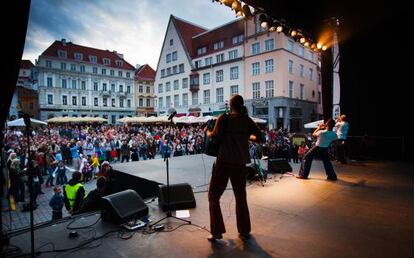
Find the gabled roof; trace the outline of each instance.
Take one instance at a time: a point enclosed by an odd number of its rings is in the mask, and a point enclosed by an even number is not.
[[[171,15],[171,18],[175,23],[177,29],[190,56],[192,56],[192,37],[201,33],[207,31],[207,29],[198,25],[192,23]]]
[[[67,58],[61,58],[61,59],[77,61],[81,61],[92,64],[96,64],[120,69],[135,70],[134,66],[133,66],[124,60],[121,54],[120,54],[115,51],[104,50],[73,44],[72,42],[58,41],[56,40],[52,45],[47,48],[40,56],[45,56],[59,58],[58,51],[63,49],[67,54]],[[93,63],[89,61],[89,56],[97,56],[97,62]],[[75,59],[75,53],[82,53],[82,60]],[[110,59],[110,65],[105,65],[103,62],[104,57]],[[122,62],[122,66],[118,66],[115,61],[120,59]]]
[[[29,60],[21,60],[20,69],[30,69],[34,67],[34,64]]]
[[[155,72],[153,68],[147,64],[144,64],[137,69],[135,76],[135,80],[142,81],[140,80],[151,81],[155,81]]]

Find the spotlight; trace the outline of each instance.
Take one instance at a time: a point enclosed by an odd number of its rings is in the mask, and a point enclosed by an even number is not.
[[[305,47],[309,47],[310,45],[310,43],[309,42],[305,42],[304,45]]]
[[[268,19],[266,15],[262,13],[262,14],[259,15],[259,20],[262,28],[263,28],[267,29],[269,26]]]
[[[314,49],[317,48],[316,43],[312,43],[310,47],[312,48],[310,49]]]
[[[305,37],[301,37],[300,39],[300,43],[303,44],[307,41],[306,40]]]
[[[290,34],[293,38],[294,37],[297,35],[297,31],[295,30],[291,30]]]
[[[321,43],[317,43],[316,47],[317,45],[317,49],[321,49],[322,48],[322,44]]]
[[[283,31],[283,27],[284,26],[281,25],[277,26],[276,31],[277,32],[279,33]]]
[[[237,10],[241,9],[241,4],[238,0],[234,0],[234,1],[231,6],[232,11],[233,10]]]
[[[322,46],[322,50],[325,51],[326,51],[328,47],[326,46]]]
[[[253,16],[249,7],[247,4],[244,4],[242,8],[242,11],[244,15],[247,19],[251,19]]]
[[[234,1],[235,0],[221,0],[221,4],[222,3],[227,6],[230,7],[231,7]]]

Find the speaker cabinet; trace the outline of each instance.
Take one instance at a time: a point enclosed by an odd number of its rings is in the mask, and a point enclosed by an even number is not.
[[[159,206],[164,210],[162,211],[187,209],[196,207],[196,203],[195,199],[194,194],[190,185],[186,183],[182,183],[180,184],[173,184],[169,186],[169,191],[167,185],[163,185],[159,186],[159,193],[158,198]]]
[[[268,162],[268,173],[279,173],[292,172],[293,169],[286,159],[269,159]]]
[[[102,197],[101,213],[101,217],[103,221],[107,221],[112,222],[119,224],[123,223],[131,219],[138,218],[148,215],[149,210],[143,199],[139,195],[136,191],[130,189]]]

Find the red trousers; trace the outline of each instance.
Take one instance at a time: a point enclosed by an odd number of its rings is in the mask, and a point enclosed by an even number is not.
[[[229,179],[230,179],[235,197],[236,203],[236,215],[238,232],[244,234],[250,233],[251,229],[250,219],[246,196],[246,179],[247,169],[245,165],[235,165],[229,164],[217,163],[213,165],[213,170],[208,194],[209,202],[210,220],[211,232],[213,235],[225,233],[226,232],[220,205],[220,198],[225,190]]]

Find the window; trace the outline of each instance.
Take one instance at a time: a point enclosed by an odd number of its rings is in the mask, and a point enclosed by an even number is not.
[[[85,73],[85,66],[84,65],[80,65],[80,72]]]
[[[81,81],[81,88],[82,90],[86,90],[86,81]]]
[[[158,93],[163,93],[163,84],[158,84]]]
[[[166,98],[166,108],[170,108],[171,106],[171,98],[172,97],[168,96]]]
[[[261,43],[257,42],[251,45],[251,47],[252,55],[259,54],[260,52],[260,44]]]
[[[123,76],[123,72],[122,71],[118,71],[118,77],[122,77]]]
[[[219,70],[217,71],[216,72],[216,82],[222,82],[224,78],[222,77],[224,77],[223,74],[223,70]]]
[[[159,97],[158,102],[158,108],[161,109],[162,109],[163,105],[163,97]]]
[[[130,72],[126,72],[126,77],[129,78],[130,78]]]
[[[116,89],[115,84],[111,84],[111,91],[114,92],[115,92],[115,87]]]
[[[238,68],[237,66],[235,67],[231,67],[230,70],[230,78],[231,80],[238,79]]]
[[[269,39],[265,41],[265,51],[269,51],[274,49],[274,39],[272,38],[273,39]]]
[[[192,105],[198,105],[198,92],[192,92]]]
[[[304,52],[305,54],[304,47],[301,45],[299,45],[299,55],[303,57],[304,57]]]
[[[300,64],[300,75],[303,79],[304,77],[304,65]]]
[[[269,98],[274,97],[274,81],[272,80],[268,80],[270,81],[265,81],[266,98]]]
[[[110,59],[108,58],[103,58],[103,64],[106,65],[110,65]]]
[[[260,97],[260,83],[258,82],[256,82],[252,84],[253,94],[253,99],[261,98]]]
[[[119,99],[119,105],[122,109],[124,106],[124,101],[121,97],[121,99]]]
[[[184,107],[187,107],[188,105],[188,93],[183,93],[183,102],[182,102]]]
[[[107,84],[105,83],[102,84],[102,89],[103,91],[107,91]]]
[[[224,98],[223,93],[224,93],[223,88],[217,88],[216,91],[216,102],[218,103],[222,103],[224,102]]]
[[[218,54],[220,55],[216,55],[216,63],[219,63],[224,61],[224,54]]]
[[[58,54],[59,58],[67,58],[67,52],[63,50],[58,50]]]
[[[252,63],[252,73],[253,77],[255,75],[259,75],[260,73],[260,63],[258,62],[254,62],[256,63]]]
[[[98,91],[98,82],[94,82],[93,85],[93,89],[94,91]]]
[[[170,53],[166,55],[166,62],[169,63],[171,62],[171,54]]]
[[[131,101],[129,98],[127,101],[127,107],[130,108],[131,108]],[[147,101],[149,100],[148,98]]]
[[[82,61],[83,59],[83,54],[81,53],[76,53],[75,51],[74,56],[75,60],[79,60]]]
[[[76,96],[72,96],[72,105],[76,106],[77,104],[77,97]]]
[[[204,104],[210,104],[210,90],[204,90]]]
[[[179,80],[174,80],[173,84],[174,90],[179,90]]]
[[[167,76],[171,75],[171,68],[167,68]]]
[[[224,41],[218,41],[220,42],[215,42],[213,45],[213,49],[215,50],[220,49],[224,47]]]
[[[236,59],[238,56],[238,52],[236,48],[235,50],[229,51],[228,55],[229,53],[229,60]]]
[[[81,100],[82,102],[82,106],[86,106],[86,97],[83,96]],[[98,98],[94,98],[94,105],[97,106],[98,106]]]
[[[272,59],[268,59],[270,60],[265,60],[265,73],[270,73],[274,71],[274,60]]]
[[[319,71],[317,75],[318,75],[318,85],[322,84],[321,83],[321,74]]]
[[[170,82],[166,82],[165,89],[166,92],[172,91],[171,90]]]
[[[53,103],[53,95],[49,94],[47,96],[49,106],[50,105],[54,104]]]
[[[121,92],[122,94],[123,90],[123,85],[119,85],[119,92]]]
[[[93,74],[97,74],[97,67],[93,67]]]
[[[129,95],[131,92],[131,86],[127,85],[126,91]]]
[[[174,107],[179,107],[179,95],[177,94],[175,95],[174,96]]]
[[[67,96],[62,96],[62,105],[67,105]]]
[[[143,98],[139,98],[139,107],[143,107]]]
[[[184,64],[179,64],[179,73],[184,73]]]
[[[52,77],[47,77],[47,87],[49,88],[53,87],[53,81]]]
[[[52,61],[50,60],[46,60],[46,68],[52,68]]]
[[[171,47],[173,44],[173,39],[170,39],[169,44]]]
[[[174,51],[173,53],[172,51],[172,61],[176,61],[178,59],[177,52],[178,51]]]
[[[106,75],[106,69],[101,69],[101,71],[102,75]]]
[[[312,82],[314,79],[313,70],[311,67],[309,70],[309,77]]]
[[[318,104],[321,104],[322,100],[322,96],[320,91],[318,91]]]
[[[111,101],[111,105],[112,107],[116,107],[116,103],[114,98],[112,98]]]
[[[97,63],[97,57],[95,56],[90,55],[89,57],[89,61],[92,63]]]
[[[164,77],[165,77],[165,69],[162,69],[161,72],[161,78]]]
[[[207,48],[205,45],[204,47],[198,48],[197,49],[197,55],[201,55],[206,53],[207,52]]]
[[[76,89],[77,87],[77,81],[76,80],[72,80],[72,89]]]
[[[66,70],[66,63],[63,63],[62,61],[61,66],[61,70]]]
[[[177,65],[173,66],[173,74],[177,74],[178,70],[177,71],[177,66],[175,66]]]
[[[183,78],[182,81],[182,87],[183,89],[188,88],[188,78]]]
[[[240,35],[232,37],[232,44],[234,45],[240,43],[242,43],[244,38],[244,37],[243,35]]]
[[[76,71],[76,64],[71,64],[71,71]]]
[[[116,66],[121,67],[123,66],[123,61],[121,60],[115,60],[115,62]]]
[[[230,87],[230,96],[237,95],[238,93],[238,85],[234,85]]]
[[[146,86],[146,93],[149,93],[147,94],[151,93],[151,89],[150,86]]]
[[[290,39],[288,41],[288,47],[287,47],[289,51],[294,52],[294,41]]]
[[[304,84],[300,84],[300,99],[303,100],[304,98]]]
[[[62,85],[61,85],[63,89],[66,89],[67,87],[67,80],[66,79],[62,79]]]
[[[293,98],[294,94],[294,83],[293,81],[289,81],[289,86],[288,90],[289,98]]]
[[[110,70],[110,76],[114,76],[115,72],[114,70]]]
[[[293,68],[294,65],[293,60],[289,60],[288,67],[289,73],[292,74],[294,73],[294,66]]]
[[[314,52],[313,51],[309,51],[309,59],[312,63],[314,60]]]
[[[146,101],[146,107],[150,107],[151,106],[150,102],[150,98],[147,98]]]
[[[107,98],[103,98],[103,106],[106,107],[107,107]]]
[[[210,73],[204,73],[203,76],[203,84],[205,85],[210,84]]]
[[[212,65],[212,57],[207,57],[209,58],[205,58],[205,66],[209,66]]]
[[[138,91],[139,93],[143,93],[143,83],[141,82],[140,81],[139,85],[138,89],[139,87]]]
[[[202,60],[196,60],[195,63],[195,68],[199,68],[202,67]]]

